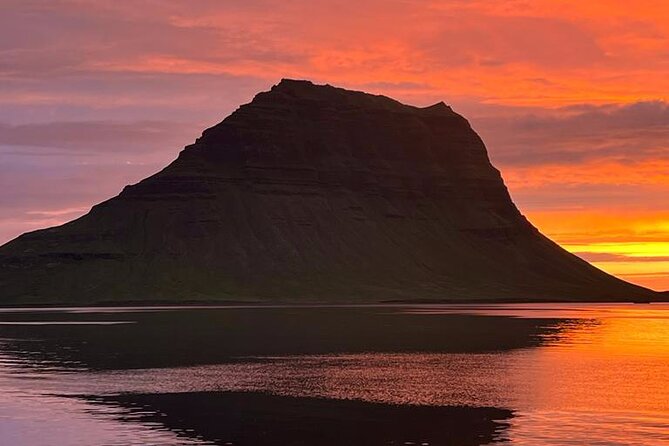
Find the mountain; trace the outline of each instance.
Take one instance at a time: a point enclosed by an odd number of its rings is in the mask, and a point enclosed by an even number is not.
[[[209,129],[163,170],[136,184],[125,187],[118,196],[94,206],[87,215],[61,226],[27,233],[0,248],[0,300],[1,304],[230,301],[359,302],[403,300],[628,300],[653,297],[653,292],[610,276],[569,253],[539,233],[515,208],[499,172],[491,165],[484,144],[463,117],[441,102],[424,109],[406,105],[389,98],[296,80],[284,80]]]

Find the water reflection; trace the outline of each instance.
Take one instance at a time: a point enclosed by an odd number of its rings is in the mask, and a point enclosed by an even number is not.
[[[119,311],[19,312],[0,313],[0,319],[14,324],[0,326],[3,339],[0,372],[2,398],[16,406],[31,401],[67,401],[67,411],[58,415],[73,413],[74,423],[91,423],[89,440],[98,435],[97,423],[119,423],[134,434],[135,444],[177,444],[181,441],[248,444],[355,444],[351,438],[367,438],[366,445],[408,441],[435,444],[478,444],[506,440],[518,445],[660,445],[669,442],[669,307],[654,305],[543,305],[362,307],[348,308],[250,308]],[[10,414],[4,413],[0,425],[16,432],[23,430]],[[268,438],[247,438],[243,433],[276,431],[273,443]],[[281,424],[248,425],[262,413]],[[24,325],[19,322],[59,322],[75,324]],[[447,435],[430,428],[450,423]],[[369,422],[352,424],[349,412]],[[304,429],[304,417],[311,417],[312,432]],[[59,441],[63,444],[99,444],[85,441]],[[426,407],[441,408],[426,415]],[[309,407],[311,412],[299,412],[298,407]],[[160,440],[146,435],[168,435]],[[366,437],[382,431],[389,435]],[[232,409],[242,404],[246,412]],[[104,322],[100,325],[88,325],[84,322]]]
[[[503,351],[540,345],[547,336],[555,335],[567,321],[558,318],[541,320],[459,314],[431,315],[412,314],[400,307],[300,308],[247,308],[192,309],[119,313],[104,312],[18,312],[0,313],[0,319],[12,325],[0,325],[0,336],[6,338],[4,350],[17,357],[26,356],[26,365],[37,366],[61,362],[80,363],[93,370],[168,367],[235,362],[249,356],[307,355],[333,353],[392,352],[472,352]],[[106,323],[92,328],[85,323]],[[77,322],[59,325],[52,322]],[[29,322],[40,324],[25,325]]]
[[[293,445],[434,445],[473,446],[492,441],[507,425],[504,421],[512,415],[508,410],[478,407],[391,405],[349,400],[303,397],[299,398],[251,392],[194,392],[159,394],[127,394],[89,398],[96,404],[126,407],[129,413],[145,422],[158,423],[184,437],[193,437],[218,444],[236,444],[266,446]]]

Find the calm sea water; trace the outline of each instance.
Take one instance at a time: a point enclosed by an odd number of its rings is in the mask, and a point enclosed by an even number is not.
[[[0,310],[0,444],[16,445],[347,444],[487,444],[504,441],[513,445],[669,445],[669,304],[509,304],[505,305],[436,305],[331,307],[92,308]]]

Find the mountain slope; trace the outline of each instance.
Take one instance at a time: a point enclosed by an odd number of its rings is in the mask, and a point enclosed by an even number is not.
[[[58,227],[27,233],[0,248],[0,302],[10,304],[233,300],[237,301],[352,302],[388,300],[463,300],[486,299],[527,300],[626,300],[650,297],[654,293],[606,274],[560,248],[537,231],[515,208],[499,173],[489,161],[484,144],[465,119],[442,103],[426,108],[410,107],[388,98],[300,81],[284,80],[208,130],[162,171],[124,190],[118,196],[93,207],[87,215]]]

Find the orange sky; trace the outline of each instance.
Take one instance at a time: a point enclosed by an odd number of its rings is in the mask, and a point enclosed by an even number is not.
[[[536,226],[570,250],[625,279],[659,289],[669,289],[669,5],[663,1],[435,1],[423,0],[320,1],[292,0],[201,1],[150,0],[124,1],[2,0],[0,28],[0,243],[24,231],[60,223],[86,212],[92,204],[117,193],[127,183],[136,181],[168,162],[204,128],[218,122],[238,106],[283,77],[304,78],[388,95],[419,106],[443,100],[467,117],[486,142],[493,162],[499,167],[517,204]]]

